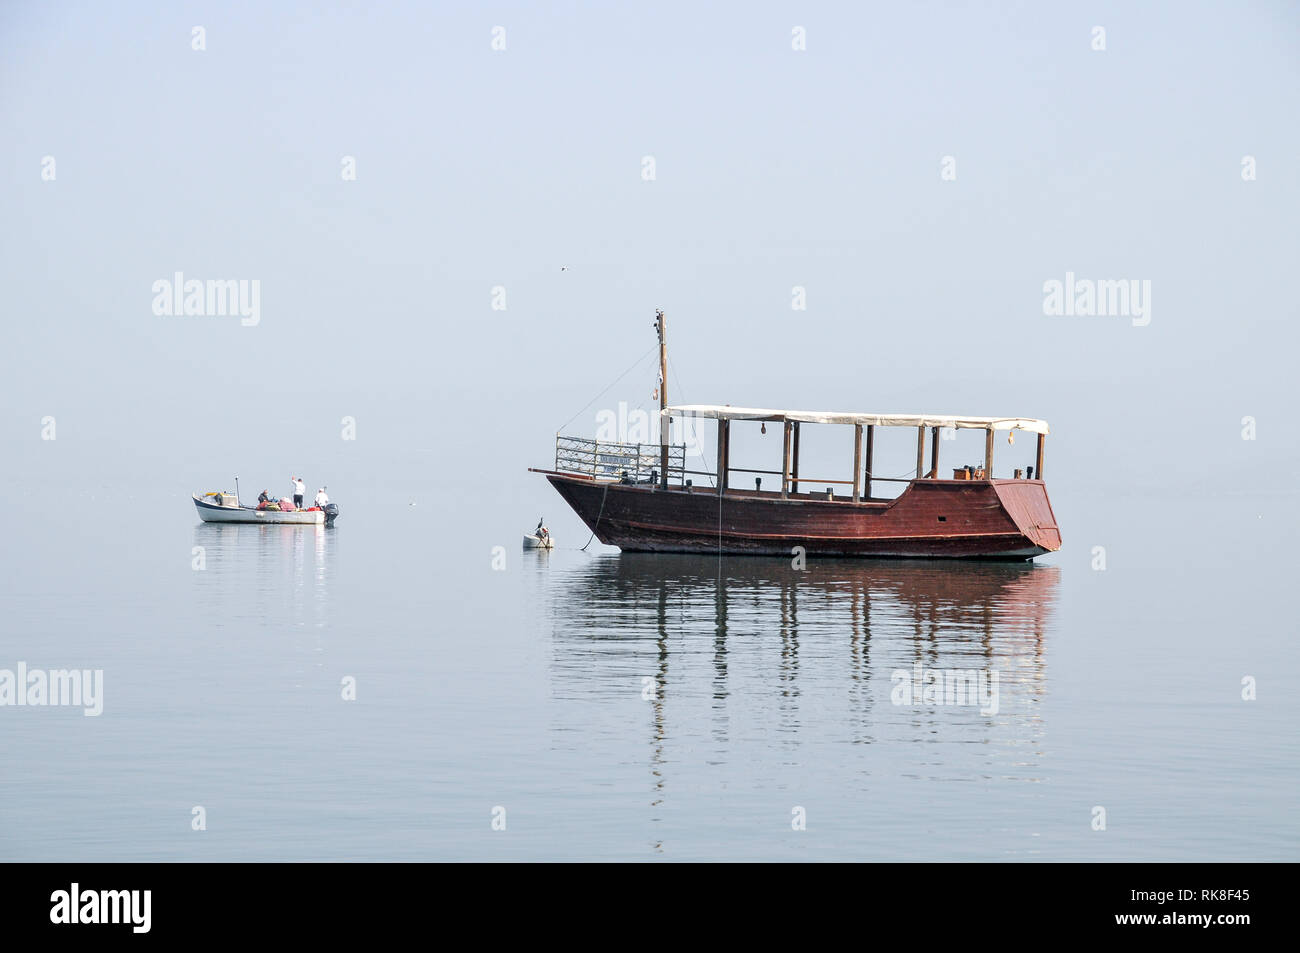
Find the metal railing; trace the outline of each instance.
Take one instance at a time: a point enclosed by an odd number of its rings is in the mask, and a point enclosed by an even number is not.
[[[638,483],[650,483],[659,474],[661,467],[661,448],[659,444],[624,443],[610,442],[570,436],[556,436],[555,471],[582,474],[597,480],[625,480]],[[685,445],[669,445],[667,475],[669,484],[683,485],[685,481]]]

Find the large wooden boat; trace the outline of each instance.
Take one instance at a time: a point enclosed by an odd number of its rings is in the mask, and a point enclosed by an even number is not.
[[[605,442],[557,435],[555,469],[534,469],[543,474],[601,542],[628,551],[741,554],[790,556],[800,546],[807,556],[962,558],[1025,560],[1060,549],[1061,539],[1043,479],[1044,440],[1050,429],[1045,421],[1030,418],[850,413],[747,408],[716,405],[668,406],[664,315],[658,311],[656,324],[660,342],[660,445]],[[804,424],[839,425],[854,428],[853,480],[801,479],[799,469],[800,426]],[[880,427],[913,428],[917,435],[916,474],[896,498],[873,497],[873,485],[885,479],[872,474],[876,428]],[[673,417],[715,419],[718,423],[716,486],[695,487],[685,464],[685,446],[669,444],[669,424]],[[732,422],[781,425],[784,433],[781,471],[732,468],[729,459]],[[985,431],[984,465],[954,469],[952,480],[939,477],[940,431],[945,428]],[[1018,430],[1037,434],[1036,464],[998,479],[994,474],[994,433]],[[730,485],[733,472],[779,476],[779,490],[741,489]],[[800,490],[812,483],[850,488],[841,492]],[[926,465],[927,429],[931,451]]]

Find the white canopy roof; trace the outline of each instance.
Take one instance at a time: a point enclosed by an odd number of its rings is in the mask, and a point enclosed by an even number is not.
[[[669,407],[660,412],[663,416],[694,417],[721,419],[792,421],[825,424],[836,424],[911,427],[937,427],[961,429],[990,429],[998,431],[1017,430],[1046,434],[1050,432],[1046,421],[1028,418],[925,415],[876,414],[740,408],[722,405],[684,405]]]

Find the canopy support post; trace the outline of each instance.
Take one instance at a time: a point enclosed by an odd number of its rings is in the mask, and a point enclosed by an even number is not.
[[[917,437],[917,450],[916,479],[921,479],[924,473],[925,433],[925,427],[919,425]]]
[[[722,494],[728,486],[729,452],[730,420],[724,419],[719,421],[717,454],[718,482],[718,493]]]
[[[991,481],[993,478],[993,461],[994,439],[994,431],[991,426],[986,429],[985,452],[985,478]]]
[[[930,479],[939,479],[939,468],[940,428],[936,426],[932,429],[931,452],[931,462]]]
[[[792,423],[793,431],[793,450],[791,476],[791,492],[798,494],[799,490],[799,469],[800,447],[800,423],[796,421]]]
[[[870,500],[872,492],[872,482],[874,439],[874,425],[866,425],[866,455],[864,475],[864,498]]]
[[[853,472],[854,476],[853,489],[853,502],[858,503],[861,499],[860,491],[861,483],[861,461],[863,428],[861,424],[854,424],[855,434]]]
[[[789,420],[784,422],[783,435],[783,460],[781,498],[787,500],[791,474],[790,467],[792,424]]]
[[[1037,436],[1037,446],[1035,476],[1041,481],[1043,478],[1043,467],[1044,451],[1045,435],[1040,432]]]

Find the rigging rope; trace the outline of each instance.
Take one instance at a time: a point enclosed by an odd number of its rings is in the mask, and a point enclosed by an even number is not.
[[[682,403],[686,404],[690,403],[686,399],[672,359],[668,357],[668,364],[679,393],[682,395]],[[705,472],[709,480],[711,487],[716,485],[713,474],[709,465],[708,460],[702,449],[699,449],[698,454],[705,468]],[[689,418],[696,421],[699,418]]]
[[[915,470],[913,469],[896,477],[882,477],[870,471],[864,471],[866,479],[875,479],[898,482],[909,481],[916,479]],[[816,480],[802,480],[801,478],[800,483],[816,483]]]
[[[722,524],[722,519],[723,493],[719,479],[719,486],[717,494],[718,498],[718,549],[717,558],[716,581],[717,591],[721,593],[722,583],[723,559]]]
[[[616,384],[620,381],[658,348],[657,343],[638,359],[594,397],[572,417],[559,427],[556,431],[557,435],[589,408]]]

